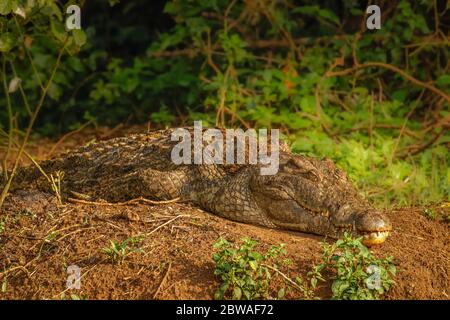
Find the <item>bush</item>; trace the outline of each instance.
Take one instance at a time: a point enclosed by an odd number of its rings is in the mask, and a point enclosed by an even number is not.
[[[255,2],[194,0],[146,3],[139,1],[82,2],[82,30],[67,32],[63,26],[65,8],[56,1],[30,1],[11,0],[0,6],[0,52],[3,60],[1,81],[6,89],[17,79],[23,80],[15,91],[0,97],[0,104],[10,108],[0,108],[0,129],[20,134],[40,98],[40,86],[51,77],[51,70],[65,37],[69,39],[58,69],[49,86],[46,99],[36,123],[37,132],[48,135],[70,131],[87,123],[112,125],[130,118],[135,122],[151,122],[157,127],[191,124],[195,120],[203,120],[206,125],[280,128],[296,152],[334,159],[363,191],[381,206],[396,204],[421,204],[450,200],[450,170],[448,165],[450,136],[448,131],[450,78],[448,74],[449,50],[445,43],[449,20],[445,14],[449,9],[439,2],[403,0],[382,5],[383,22],[380,30],[367,30],[363,27],[367,3],[352,1]],[[15,13],[18,8],[24,8],[26,19]]]
[[[284,245],[274,246],[267,252],[263,254],[255,250],[254,247],[258,242],[249,238],[243,239],[243,243],[237,248],[233,247],[228,241],[220,237],[214,245],[214,248],[219,251],[213,255],[213,259],[216,264],[214,274],[220,278],[222,282],[215,294],[215,299],[219,299],[230,298],[234,300],[270,299],[269,287],[272,276],[272,272],[266,264],[285,253]]]
[[[378,299],[384,294],[391,289],[395,282],[393,278],[396,274],[396,268],[391,257],[381,259],[374,257],[367,247],[362,244],[362,238],[354,238],[349,234],[345,234],[343,238],[332,244],[322,241],[322,257],[320,263],[312,266],[305,279],[298,275],[292,280],[289,275],[280,272],[280,266],[286,266],[293,262],[289,259],[280,260],[287,252],[284,245],[272,246],[265,254],[254,249],[258,242],[249,238],[243,238],[241,245],[233,245],[221,236],[214,245],[216,251],[213,255],[215,266],[214,274],[219,278],[221,282],[214,295],[215,299],[251,300],[258,299],[283,299],[286,293],[295,290],[300,293],[300,298],[309,299],[319,299],[316,294],[318,282],[325,282],[325,271],[331,281],[332,299],[347,300],[371,300]],[[281,275],[286,285],[276,287],[273,281],[275,277]],[[273,262],[282,260],[279,264]],[[276,296],[272,292],[277,292]]]
[[[367,247],[362,244],[362,238],[354,239],[351,235],[347,234],[343,238],[330,245],[324,241],[322,244],[322,263],[315,268],[320,272],[329,269],[334,273],[332,287],[333,299],[354,300],[370,300],[377,299],[388,291],[396,282],[392,279],[396,273],[396,268],[391,257],[380,259],[373,256]]]

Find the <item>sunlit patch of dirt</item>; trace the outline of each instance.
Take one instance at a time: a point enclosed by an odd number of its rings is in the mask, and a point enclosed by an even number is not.
[[[293,262],[288,271],[293,275],[299,274],[305,276],[312,264],[317,263],[320,256],[320,237],[299,233],[264,228],[232,222],[212,215],[185,203],[154,205],[138,204],[123,206],[113,206],[73,204],[58,207],[52,196],[31,191],[10,195],[5,206],[4,215],[6,223],[0,238],[0,267],[3,271],[1,280],[7,281],[7,292],[0,295],[4,299],[60,299],[63,293],[72,294],[91,299],[211,299],[219,283],[213,274],[214,265],[212,260],[213,244],[221,235],[230,241],[238,241],[244,237],[252,237],[260,242],[261,250],[285,242],[289,257]],[[385,298],[390,299],[447,299],[450,292],[449,275],[449,229],[448,224],[426,220],[418,209],[409,208],[391,212],[394,230],[386,243],[371,250],[378,256],[394,255],[399,270],[394,288]],[[147,235],[141,245],[142,251],[129,254],[121,265],[114,264],[101,249],[110,245],[110,240],[120,241],[140,234]],[[67,267],[74,264],[81,268],[81,290],[66,290]],[[329,283],[324,283],[318,295],[322,298],[330,298]],[[287,298],[301,298],[300,294],[293,291]]]

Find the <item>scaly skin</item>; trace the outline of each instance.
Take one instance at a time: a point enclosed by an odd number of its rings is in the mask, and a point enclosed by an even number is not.
[[[364,242],[367,246],[384,242],[392,226],[386,216],[372,208],[367,201],[360,197],[344,172],[336,167],[330,160],[321,160],[291,153],[284,145],[280,149],[280,166],[277,174],[264,176],[260,175],[259,165],[194,165],[175,165],[171,159],[171,149],[179,142],[171,140],[172,129],[144,134],[137,134],[100,142],[80,148],[61,157],[40,163],[43,170],[49,175],[60,171],[64,172],[61,187],[63,195],[82,194],[112,202],[124,201],[140,197],[165,200],[179,197],[193,202],[202,208],[219,216],[236,221],[269,227],[294,230],[337,238],[345,231],[364,236]],[[12,183],[11,190],[36,188],[51,192],[50,184],[35,166],[31,166],[19,169]]]

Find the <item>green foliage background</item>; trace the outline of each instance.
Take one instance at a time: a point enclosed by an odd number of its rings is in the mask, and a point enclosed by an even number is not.
[[[330,157],[346,170],[363,192],[380,205],[424,203],[450,201],[449,134],[450,117],[448,96],[450,91],[449,6],[448,1],[378,1],[382,14],[382,30],[365,30],[365,3],[361,1],[304,1],[258,0],[236,1],[209,0],[135,1],[71,1],[67,3],[51,0],[1,0],[0,5],[0,52],[2,56],[1,82],[6,94],[0,95],[0,126],[4,133],[12,132],[19,140],[41,96],[41,87],[49,78],[60,49],[64,46],[62,58],[37,119],[34,132],[43,135],[57,135],[77,128],[87,122],[111,126],[124,121],[143,123],[150,121],[154,127],[191,125],[193,120],[203,120],[204,124],[228,127],[258,127],[280,128],[295,152]],[[71,3],[80,4],[82,12],[82,30],[68,31],[64,29],[65,9]],[[22,80],[15,90],[9,90],[14,77]],[[5,138],[1,146],[8,146]]]

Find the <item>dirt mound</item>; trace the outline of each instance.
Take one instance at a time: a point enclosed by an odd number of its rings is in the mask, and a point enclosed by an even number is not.
[[[237,241],[247,236],[259,240],[261,249],[285,242],[289,257],[293,262],[288,273],[304,275],[320,257],[320,237],[301,233],[269,229],[236,223],[214,216],[185,203],[173,203],[161,205],[135,204],[117,206],[76,203],[58,207],[52,196],[30,191],[10,195],[4,208],[0,240],[0,280],[4,292],[0,293],[1,299],[57,299],[72,294],[89,299],[211,299],[219,283],[213,274],[214,266],[212,259],[213,244],[220,235],[231,241]],[[449,224],[443,222],[431,221],[424,217],[420,208],[406,208],[389,213],[394,230],[386,243],[371,250],[378,256],[395,256],[398,267],[395,287],[384,297],[388,299],[448,299],[450,294],[449,269],[450,265]],[[114,264],[101,249],[110,246],[110,239],[119,242],[140,234],[146,235],[140,246],[142,251],[129,253],[121,265]],[[66,290],[67,268],[71,265],[77,265],[81,272],[81,290]],[[323,298],[330,298],[329,283],[324,283],[318,293]],[[290,293],[287,298],[299,298],[295,293]]]
[[[0,299],[60,299],[64,294],[67,298],[72,294],[89,299],[211,299],[219,283],[213,274],[212,246],[220,235],[231,241],[238,241],[244,237],[252,237],[260,242],[258,249],[263,249],[285,242],[289,257],[294,262],[287,271],[291,275],[306,275],[312,264],[317,263],[321,253],[320,242],[322,237],[301,233],[269,229],[232,222],[207,213],[187,203],[176,203],[160,205],[134,204],[118,206],[83,204],[77,203],[58,206],[55,196],[31,190],[17,192],[8,197],[0,216]],[[395,256],[398,272],[394,288],[386,295],[385,299],[449,299],[450,291],[450,224],[441,220],[431,221],[424,216],[422,208],[402,208],[388,213],[395,228],[385,244],[371,249],[378,257]],[[29,152],[38,160],[57,155],[94,139],[99,140],[134,132],[143,132],[143,127],[132,127],[125,130],[121,127],[111,129],[84,130],[83,134],[66,135],[57,142],[41,140],[30,145]],[[102,249],[110,246],[110,240],[119,242],[140,234],[147,234],[141,245],[142,252],[130,252],[121,265],[113,264]],[[67,267],[76,264],[81,270],[81,290],[66,290]],[[320,298],[331,297],[330,283],[323,283],[319,289]],[[287,293],[287,298],[299,298],[298,293]],[[25,157],[21,165],[30,163]]]

